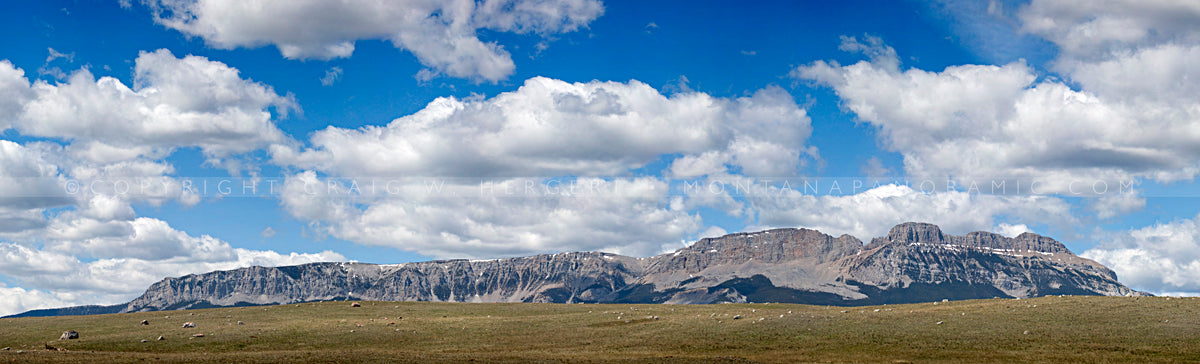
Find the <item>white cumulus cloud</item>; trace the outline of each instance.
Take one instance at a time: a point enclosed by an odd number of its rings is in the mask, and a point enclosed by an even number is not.
[[[345,1],[296,0],[278,0],[247,2],[236,0],[144,0],[155,13],[155,22],[189,35],[201,37],[210,45],[224,49],[275,45],[284,57],[295,59],[329,59],[351,56],[357,40],[372,39],[389,40],[395,47],[410,51],[430,70],[422,73],[440,73],[455,77],[498,81],[513,73],[514,65],[509,53],[498,43],[482,41],[476,33],[483,29],[521,34],[530,33],[548,35],[573,31],[584,27],[603,13],[604,6],[597,0],[416,0],[392,1],[351,0]]]
[[[274,162],[307,170],[290,177],[281,200],[291,215],[312,222],[318,230],[338,238],[365,244],[390,246],[438,257],[489,257],[578,250],[599,250],[649,256],[703,231],[705,227],[681,196],[672,195],[667,178],[627,178],[631,171],[667,157],[670,174],[692,176],[732,173],[749,175],[790,176],[817,151],[805,144],[812,130],[809,117],[787,92],[772,86],[740,98],[719,98],[698,92],[682,92],[668,96],[639,81],[571,83],[540,77],[527,80],[519,89],[488,98],[439,98],[416,113],[396,119],[387,125],[348,129],[332,127],[314,133],[307,148],[274,147],[272,151]],[[366,192],[367,187],[326,175],[355,179],[427,178],[444,184],[445,191],[435,194]],[[524,192],[531,188],[538,192],[534,197]],[[556,192],[542,191],[550,184]]]
[[[297,106],[290,96],[279,96],[271,87],[241,78],[237,70],[222,63],[195,56],[176,57],[167,50],[141,53],[136,60],[132,87],[110,77],[95,78],[87,69],[76,70],[65,83],[51,84],[43,81],[27,82],[22,71],[0,61],[0,95],[6,96],[0,105],[5,124],[24,135],[62,139],[71,142],[71,150],[78,155],[97,162],[108,162],[131,159],[141,156],[160,158],[176,147],[199,147],[210,158],[220,158],[261,148],[271,143],[286,143],[289,139],[275,126],[271,109],[283,115]]]
[[[1108,61],[1081,66],[1072,75],[1084,87],[1079,91],[1060,81],[1038,80],[1038,74],[1025,64],[952,66],[938,72],[917,69],[897,70],[892,61],[863,61],[847,66],[820,61],[794,69],[792,76],[831,87],[858,119],[877,127],[886,147],[903,154],[905,171],[911,176],[958,179],[962,181],[1000,181],[1037,183],[1036,192],[1092,196],[1118,193],[1138,179],[1147,178],[1168,182],[1194,178],[1200,167],[1193,156],[1200,145],[1200,100],[1179,96],[1196,92],[1195,84],[1183,81],[1200,75],[1200,70],[1183,60],[1194,51],[1172,47],[1147,50]]]
[[[282,191],[282,205],[296,217],[311,221],[314,227],[337,238],[371,245],[386,246],[443,258],[518,256],[540,253],[570,251],[604,251],[641,256],[659,253],[664,242],[675,242],[695,234],[703,227],[698,215],[691,214],[670,194],[667,182],[653,178],[611,179],[590,178],[564,179],[515,178],[481,181],[434,181],[435,185],[424,185],[425,181],[371,186],[366,183],[321,178],[309,170],[289,178]]]
[[[1194,295],[1200,294],[1200,216],[1190,219],[1181,219],[1169,222],[1162,222],[1149,226],[1124,232],[1108,233],[1098,239],[1101,243],[1080,255],[1101,263],[1114,270],[1122,282],[1135,289],[1159,293],[1177,293],[1182,292]]]
[[[54,293],[38,290],[30,290],[19,287],[6,287],[0,286],[0,316],[13,314],[23,312],[34,309],[58,307],[65,307],[70,305],[67,302],[57,297]]]
[[[486,99],[439,98],[414,114],[399,118],[384,126],[368,126],[358,129],[328,128],[312,134],[311,148],[301,150],[280,146],[273,149],[275,162],[347,176],[498,176],[619,175],[642,166],[666,154],[683,154],[680,163],[690,163],[694,167],[677,169],[690,174],[719,172],[731,167],[752,175],[793,175],[803,158],[816,151],[803,145],[811,133],[810,119],[785,90],[771,86],[749,96],[733,99],[718,98],[694,91],[667,96],[640,81],[571,83],[539,77],[527,80],[521,88]],[[705,162],[688,162],[701,157]]]
[[[1039,35],[1056,44],[1060,49],[1064,60],[1085,60],[1104,59],[1119,55],[1131,49],[1176,42],[1191,43],[1200,42],[1200,3],[1188,0],[1158,0],[1154,1],[1116,0],[1093,2],[1082,2],[1067,0],[1034,0],[1019,11],[1024,31]]]

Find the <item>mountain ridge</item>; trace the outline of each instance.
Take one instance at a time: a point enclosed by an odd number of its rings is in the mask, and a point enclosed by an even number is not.
[[[866,243],[845,233],[837,238],[813,229],[781,228],[701,239],[674,252],[642,258],[597,252],[572,252],[486,260],[452,259],[384,265],[352,262],[330,262],[278,267],[251,267],[166,278],[150,286],[142,295],[125,304],[27,311],[14,317],[145,311],[336,300],[495,302],[622,303],[787,302],[846,306],[997,297],[1028,297],[1058,294],[1112,295],[1145,295],[1119,284],[1115,273],[1098,263],[1075,255],[1053,238],[1027,233],[1011,238],[988,232],[974,232],[959,236],[944,234],[936,225],[910,222],[894,226],[888,234]]]

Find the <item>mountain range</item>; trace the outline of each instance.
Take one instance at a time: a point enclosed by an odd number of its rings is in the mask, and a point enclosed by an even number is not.
[[[1146,295],[1120,284],[1115,273],[1101,264],[1074,254],[1055,239],[1027,232],[1014,238],[987,232],[973,232],[962,236],[946,235],[936,225],[910,222],[894,226],[887,235],[866,243],[850,235],[834,237],[815,230],[785,228],[702,239],[672,253],[643,258],[596,252],[574,252],[488,260],[444,260],[386,265],[349,262],[319,263],[278,267],[251,267],[168,278],[151,285],[144,294],[128,303],[109,306],[84,306],[30,311],[13,316],[52,316],[275,304],[335,300],[434,301],[461,302],[641,303],[697,304],[731,302],[774,302],[848,306],[988,298],[1023,298],[1048,295]]]

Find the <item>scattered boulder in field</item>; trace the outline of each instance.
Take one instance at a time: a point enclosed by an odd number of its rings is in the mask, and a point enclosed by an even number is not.
[[[143,325],[149,325],[149,324],[148,320],[141,320],[140,324]]]
[[[150,340],[143,339],[141,340],[140,341],[140,342],[145,343],[149,341]]]
[[[1025,335],[1029,335],[1030,333],[1031,332],[1027,330],[1022,333]]]
[[[736,315],[732,318],[735,320],[740,319],[741,317],[740,315]]]
[[[65,340],[78,339],[79,337],[79,333],[73,330],[67,330],[69,331],[64,331],[60,337],[59,340]]]
[[[185,322],[182,326],[182,328],[194,328],[197,326],[193,323],[195,322]]]
[[[242,321],[237,321],[237,324],[239,325],[243,325],[246,324]]]
[[[361,307],[361,304],[357,302],[353,302],[355,303],[351,303],[350,307]]]
[[[205,335],[201,333],[199,333],[192,335],[193,338],[197,338],[204,337]]]
[[[165,338],[165,337],[160,335],[156,340],[161,341],[167,340]]]

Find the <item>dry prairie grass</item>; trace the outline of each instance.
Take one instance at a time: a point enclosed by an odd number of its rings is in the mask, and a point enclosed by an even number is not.
[[[848,308],[779,304],[665,305],[472,304],[462,303],[366,302],[360,308],[337,302],[88,316],[0,319],[0,348],[0,360],[20,362],[138,362],[142,361],[235,363],[278,362],[723,362],[1172,362],[1200,360],[1200,301],[1189,298],[1046,297],[1023,300],[1000,299]],[[65,329],[81,332],[79,340],[56,340]],[[196,322],[197,328],[180,328],[187,321]]]

